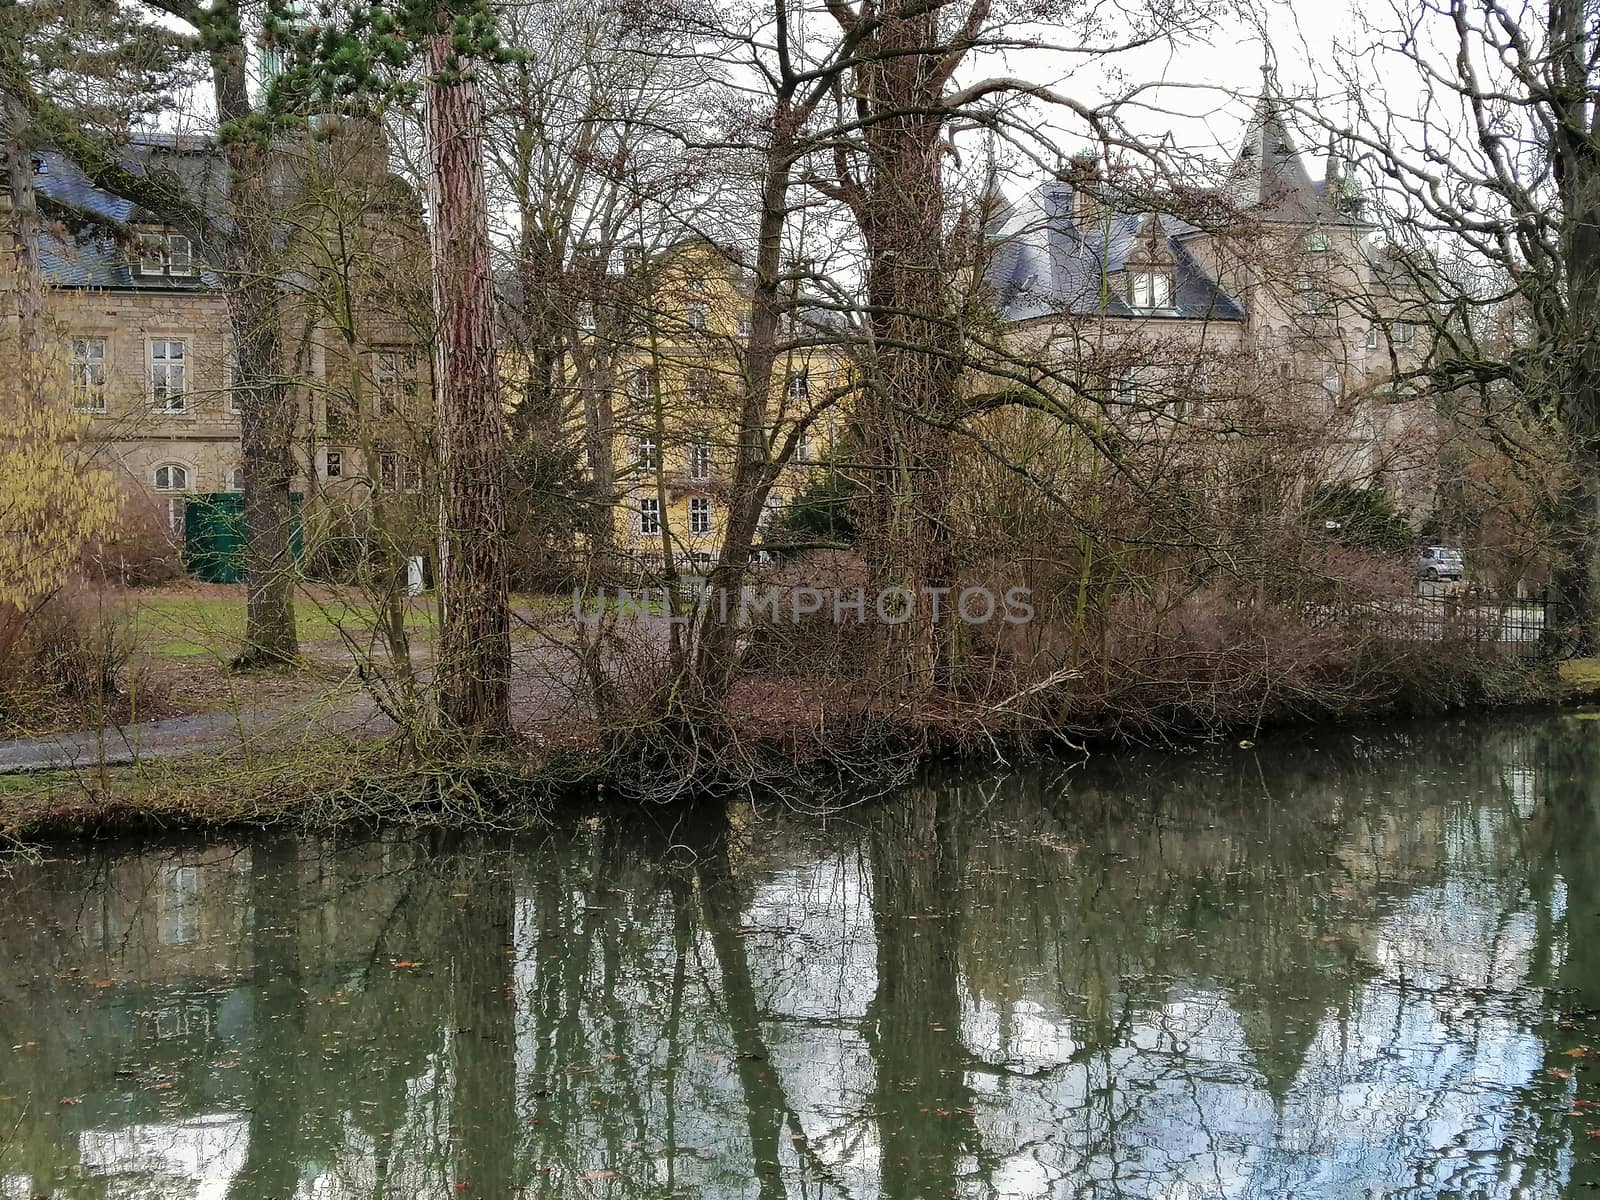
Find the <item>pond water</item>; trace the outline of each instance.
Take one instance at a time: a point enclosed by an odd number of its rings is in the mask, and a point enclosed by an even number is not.
[[[827,822],[733,808],[724,820],[604,815],[517,845],[413,835],[367,840],[276,839],[65,853],[0,878],[0,1198],[66,1198],[761,1197],[1161,1197],[1547,1197],[1588,1194],[1600,1173],[1600,721],[1555,717],[1282,738],[1257,749],[1100,759],[1086,767],[944,772]]]

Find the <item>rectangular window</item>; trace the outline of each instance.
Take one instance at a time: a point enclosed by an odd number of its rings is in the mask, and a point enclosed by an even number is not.
[[[1330,303],[1326,290],[1318,279],[1308,276],[1297,277],[1294,285],[1299,311],[1305,315],[1323,315],[1329,311]]]
[[[1312,233],[1306,235],[1303,243],[1306,250],[1313,253],[1328,253],[1332,247],[1328,235],[1321,233]]]
[[[325,477],[331,479],[340,478],[342,474],[342,452],[335,450],[326,451],[325,471]]]
[[[420,466],[407,456],[394,452],[384,452],[379,455],[379,474],[380,484],[383,488],[394,491],[417,492],[421,486]]]
[[[1172,298],[1172,281],[1169,275],[1158,272],[1136,272],[1131,276],[1129,300],[1130,306],[1137,309],[1167,308],[1171,306]]]
[[[1403,346],[1408,345],[1412,342],[1414,334],[1414,326],[1408,322],[1398,321],[1392,325],[1390,336],[1392,344],[1396,346]]]
[[[152,406],[159,412],[187,412],[186,341],[176,339],[152,339],[147,344],[148,366]]]
[[[811,461],[811,447],[809,427],[799,429],[795,443],[794,458],[797,463],[807,463]]]
[[[690,303],[687,307],[685,317],[687,325],[691,330],[700,331],[705,329],[707,321],[708,309],[706,303],[697,301]]]
[[[703,369],[697,369],[689,372],[685,378],[685,398],[691,405],[700,406],[709,402],[711,394],[710,377],[709,372]]]
[[[710,534],[712,527],[712,517],[711,502],[709,498],[694,497],[689,500],[689,524],[691,534]]]
[[[659,499],[654,497],[646,497],[639,500],[639,534],[644,535],[655,535],[661,532]]]
[[[1377,327],[1370,327],[1367,332],[1364,341],[1364,348],[1371,350],[1377,349],[1379,344],[1379,332]]]
[[[191,244],[187,237],[179,234],[167,235],[166,243],[167,270],[170,275],[177,277],[187,277],[192,275],[193,268]]]
[[[408,403],[413,394],[412,354],[406,348],[381,348],[374,351],[372,361],[373,395],[372,411],[375,416],[382,417],[398,412],[405,412],[410,407]]]
[[[139,256],[139,275],[144,276],[166,276],[180,278],[190,277],[195,273],[191,241],[183,234],[143,233],[138,236]]]
[[[693,480],[699,482],[709,481],[711,474],[712,453],[711,446],[704,434],[696,440],[690,443],[688,455],[689,476]]]
[[[639,468],[646,471],[654,471],[659,469],[660,463],[659,447],[653,435],[642,435],[635,439],[636,458]]]
[[[184,944],[195,940],[199,933],[199,872],[196,866],[169,866],[164,869],[159,894],[160,941],[164,944]]]
[[[809,383],[807,374],[803,371],[791,375],[787,381],[786,388],[786,398],[790,404],[804,404],[809,398]]]
[[[106,338],[74,338],[72,344],[72,373],[76,405],[81,412],[105,412],[106,357]]]
[[[166,238],[160,234],[141,234],[139,238],[140,258],[140,273],[148,275],[159,275],[164,273],[166,264]]]

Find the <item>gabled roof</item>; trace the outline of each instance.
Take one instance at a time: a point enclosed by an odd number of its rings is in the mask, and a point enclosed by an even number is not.
[[[1018,201],[1001,207],[988,224],[994,252],[985,275],[1003,320],[1010,322],[1048,316],[1111,316],[1129,318],[1153,315],[1173,319],[1243,320],[1243,307],[1219,287],[1181,243],[1184,236],[1196,232],[1196,227],[1167,212],[1102,213],[1080,228],[1072,218],[1073,185],[1056,178],[1041,185]],[[1140,247],[1151,219],[1158,218],[1157,241],[1174,263],[1174,294],[1171,308],[1150,311],[1130,309],[1114,279]]]
[[[59,222],[46,219],[39,257],[48,283],[53,286],[182,291],[207,290],[221,286],[215,274],[202,270],[189,278],[144,277],[131,270],[135,251],[118,243],[108,230],[87,226],[76,234],[63,230]],[[117,225],[164,224],[160,219],[126,199],[96,186],[73,161],[53,149],[42,150],[34,187],[42,199]],[[219,204],[225,190],[220,159],[202,151],[192,139],[152,135],[130,142],[123,160],[129,168],[145,169],[158,158],[182,178],[196,201],[212,208]]]

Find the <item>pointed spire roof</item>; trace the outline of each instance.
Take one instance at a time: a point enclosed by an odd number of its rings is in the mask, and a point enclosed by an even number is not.
[[[1344,218],[1314,183],[1305,166],[1288,124],[1285,104],[1268,75],[1239,150],[1228,173],[1223,192],[1231,202],[1257,220],[1298,224],[1323,224],[1341,222]]]

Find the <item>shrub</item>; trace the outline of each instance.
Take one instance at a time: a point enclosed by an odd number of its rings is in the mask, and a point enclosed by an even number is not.
[[[126,494],[119,508],[119,517],[108,533],[98,540],[87,543],[80,554],[78,574],[84,578],[136,587],[163,585],[186,578],[180,542],[168,528],[160,513],[142,495]]]
[[[65,723],[93,723],[122,713],[127,669],[134,650],[134,627],[127,607],[80,583],[66,586],[26,609],[10,605],[0,608],[0,729],[17,733]]]

